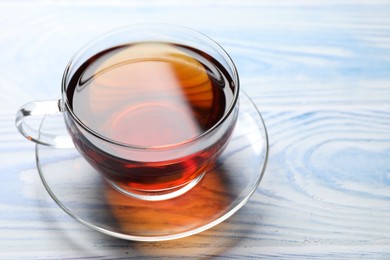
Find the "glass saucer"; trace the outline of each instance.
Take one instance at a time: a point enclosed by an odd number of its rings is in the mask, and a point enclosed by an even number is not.
[[[89,227],[106,234],[123,239],[139,241],[159,241],[180,238],[195,234],[215,226],[230,217],[245,204],[258,187],[266,167],[268,155],[268,139],[265,125],[260,114],[251,100],[245,93],[241,91],[240,98],[240,110],[236,127],[230,142],[212,170],[207,172],[201,181],[193,188],[181,196],[171,199],[160,201],[144,201],[124,195],[113,188],[91,167],[75,148],[56,148],[40,145],[36,145],[36,161],[38,170],[44,186],[57,204],[68,214],[76,220]],[[44,132],[53,131],[57,133],[66,132],[62,114],[45,116],[42,121],[40,130]]]

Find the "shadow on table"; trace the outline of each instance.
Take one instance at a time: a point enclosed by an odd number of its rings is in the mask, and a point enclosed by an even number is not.
[[[230,250],[242,241],[251,236],[252,230],[242,223],[242,220],[246,217],[243,211],[239,212],[226,221],[208,230],[192,236],[174,240],[157,242],[142,242],[121,240],[109,237],[103,241],[101,246],[105,247],[110,251],[105,251],[112,257],[138,257],[147,259],[160,257],[166,259],[171,259],[185,257],[189,257],[199,259],[225,255]]]
[[[87,209],[82,208],[78,209],[74,205],[70,205],[75,210],[80,210],[77,215],[92,219],[102,227],[109,226],[108,230],[121,234],[142,237],[164,237],[197,230],[229,213],[231,209],[243,200],[239,195],[246,181],[241,179],[239,173],[234,174],[223,167],[216,167],[219,169],[208,172],[197,186],[185,194],[174,199],[156,202],[152,201],[145,201],[131,198],[117,191],[105,182],[101,182],[101,189],[95,189],[88,196],[93,197],[94,204],[89,205]],[[68,231],[62,222],[57,223],[58,236],[62,235],[63,244],[67,241],[68,247],[80,252],[80,256],[128,257],[135,256],[148,258],[159,257],[175,258],[184,256],[201,258],[219,255],[233,247],[250,233],[251,229],[245,222],[245,214],[241,211],[226,221],[209,230],[187,237],[170,241],[152,242],[138,242],[123,240],[102,235],[90,229],[85,232]],[[95,204],[99,199],[104,207]]]
[[[178,234],[200,228],[214,220],[221,218],[230,211],[233,207],[243,200],[239,195],[245,181],[239,179],[239,171],[234,174],[223,167],[217,167],[217,170],[208,172],[197,186],[185,194],[175,199],[157,202],[132,199],[107,186],[106,193],[106,199],[111,206],[111,212],[116,220],[121,232],[141,236],[165,236],[173,234]],[[245,214],[239,212],[228,220],[208,230],[196,235],[170,241],[152,242],[134,242],[115,239],[108,239],[107,248],[122,248],[114,252],[127,256],[136,256],[148,258],[157,257],[175,258],[188,256],[200,258],[221,255],[224,251],[233,247],[251,232],[245,224]]]

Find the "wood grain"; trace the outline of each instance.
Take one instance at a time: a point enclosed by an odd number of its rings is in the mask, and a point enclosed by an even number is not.
[[[94,2],[0,1],[0,158],[0,259],[10,259],[155,258],[210,258],[233,259],[265,258],[292,259],[390,259],[390,2],[383,0],[277,1],[212,1],[198,0],[191,3],[171,0]],[[222,45],[230,54],[238,67],[242,87],[253,99],[264,116],[270,139],[270,160],[263,180],[257,192],[243,208],[226,222],[198,235],[168,242],[149,243],[131,242],[111,238],[84,227],[66,215],[51,200],[40,182],[35,165],[34,145],[23,139],[14,128],[14,114],[20,105],[31,100],[52,99],[59,96],[62,72],[71,56],[82,46],[100,34],[118,26],[147,21],[167,22],[189,26],[210,36]]]

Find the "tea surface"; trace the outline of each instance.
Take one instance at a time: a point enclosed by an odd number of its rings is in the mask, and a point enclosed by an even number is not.
[[[197,137],[217,123],[224,115],[233,97],[233,93],[226,75],[221,72],[221,66],[216,63],[208,56],[196,50],[182,46],[164,43],[143,42],[143,43],[120,46],[102,52],[87,61],[79,70],[73,78],[67,92],[68,98],[75,114],[84,124],[89,126],[92,130],[112,140],[130,145],[150,147],[178,144],[187,140]]]

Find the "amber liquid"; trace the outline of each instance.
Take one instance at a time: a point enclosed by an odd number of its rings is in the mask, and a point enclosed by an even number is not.
[[[74,114],[86,125],[97,133],[113,141],[132,146],[148,148],[158,148],[179,145],[196,138],[215,125],[227,112],[233,97],[234,86],[229,75],[217,61],[204,53],[184,46],[162,43],[143,42],[143,43],[119,46],[97,54],[81,66],[71,80],[66,94]],[[77,132],[77,127],[70,126],[73,139],[78,149],[96,169],[109,179],[131,188],[143,190],[153,190],[166,189],[187,183],[204,171],[208,161],[220,152],[230,135],[231,129],[216,143],[206,149],[195,154],[173,160],[158,161],[154,158],[142,158],[142,150],[137,160],[119,156],[114,156],[101,149]]]

